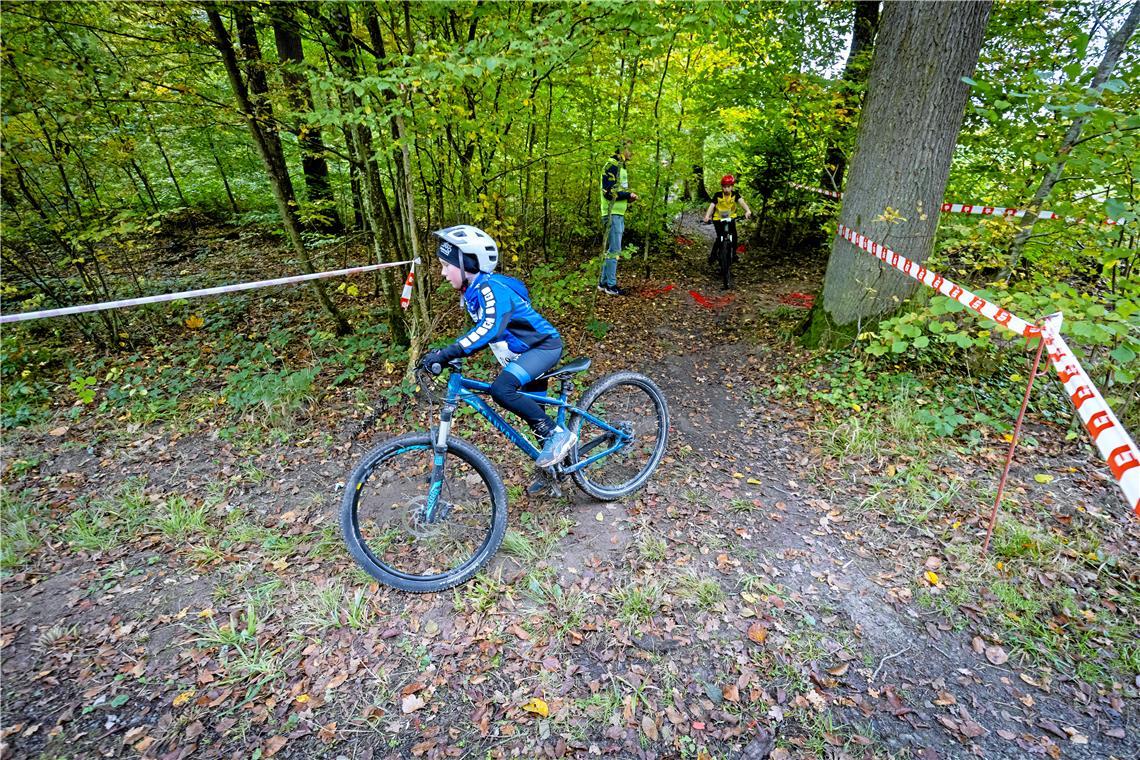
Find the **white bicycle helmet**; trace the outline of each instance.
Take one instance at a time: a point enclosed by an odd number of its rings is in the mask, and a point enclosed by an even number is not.
[[[488,273],[493,272],[497,266],[499,256],[497,244],[485,231],[470,225],[458,225],[438,230],[431,233],[441,240],[437,253],[440,258],[449,263],[470,272],[478,271]]]

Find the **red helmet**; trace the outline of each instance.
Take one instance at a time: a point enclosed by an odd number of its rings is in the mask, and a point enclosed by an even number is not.
[[[722,177],[721,183],[722,187],[733,186],[736,180],[733,174],[727,174]]]

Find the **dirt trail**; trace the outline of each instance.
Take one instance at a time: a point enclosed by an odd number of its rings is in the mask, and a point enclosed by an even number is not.
[[[673,427],[668,454],[649,488],[618,504],[599,504],[568,488],[564,499],[529,499],[519,494],[530,478],[515,452],[501,451],[473,430],[460,431],[491,450],[513,493],[510,528],[531,540],[530,554],[502,551],[483,578],[451,593],[414,598],[364,583],[335,535],[336,478],[373,440],[282,445],[251,457],[200,436],[98,453],[49,455],[42,468],[58,479],[108,492],[113,482],[152,471],[156,488],[174,488],[189,474],[182,494],[200,504],[213,484],[235,482],[209,516],[233,540],[202,552],[199,538],[170,544],[152,536],[106,552],[45,552],[31,569],[4,580],[4,758],[79,754],[160,758],[205,757],[477,757],[765,758],[778,742],[775,757],[1020,758],[1119,758],[1140,756],[1137,703],[990,659],[974,647],[974,632],[911,603],[907,589],[917,573],[868,543],[852,503],[815,482],[818,457],[807,434],[813,422],[764,394],[787,349],[773,334],[768,317],[791,293],[810,293],[818,284],[822,267],[745,253],[732,294],[722,294],[705,260],[708,232],[689,217],[679,232],[695,241],[677,258],[658,262],[652,279],[636,278],[637,263],[623,263],[622,283],[650,296],[599,297],[596,317],[611,326],[605,338],[589,346],[594,378],[616,368],[637,367],[656,379],[670,401]],[[732,299],[719,309],[703,309],[688,291]],[[551,715],[542,719],[520,707],[532,697],[543,697]],[[47,449],[49,442],[31,435],[21,446]],[[334,599],[321,620],[315,599]],[[263,607],[265,617],[255,625],[244,616]]]

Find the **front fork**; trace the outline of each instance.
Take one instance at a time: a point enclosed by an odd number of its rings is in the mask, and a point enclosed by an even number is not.
[[[455,403],[445,403],[441,411],[440,422],[433,445],[433,465],[429,483],[429,491],[425,514],[426,522],[430,524],[434,522],[438,511],[439,499],[443,484],[445,456],[447,449],[447,441],[456,407]]]

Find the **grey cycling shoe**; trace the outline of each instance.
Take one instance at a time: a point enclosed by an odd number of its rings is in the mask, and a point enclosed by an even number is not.
[[[535,463],[540,467],[549,467],[561,461],[567,455],[578,440],[577,435],[573,432],[557,426],[554,431],[545,439],[544,446]]]

